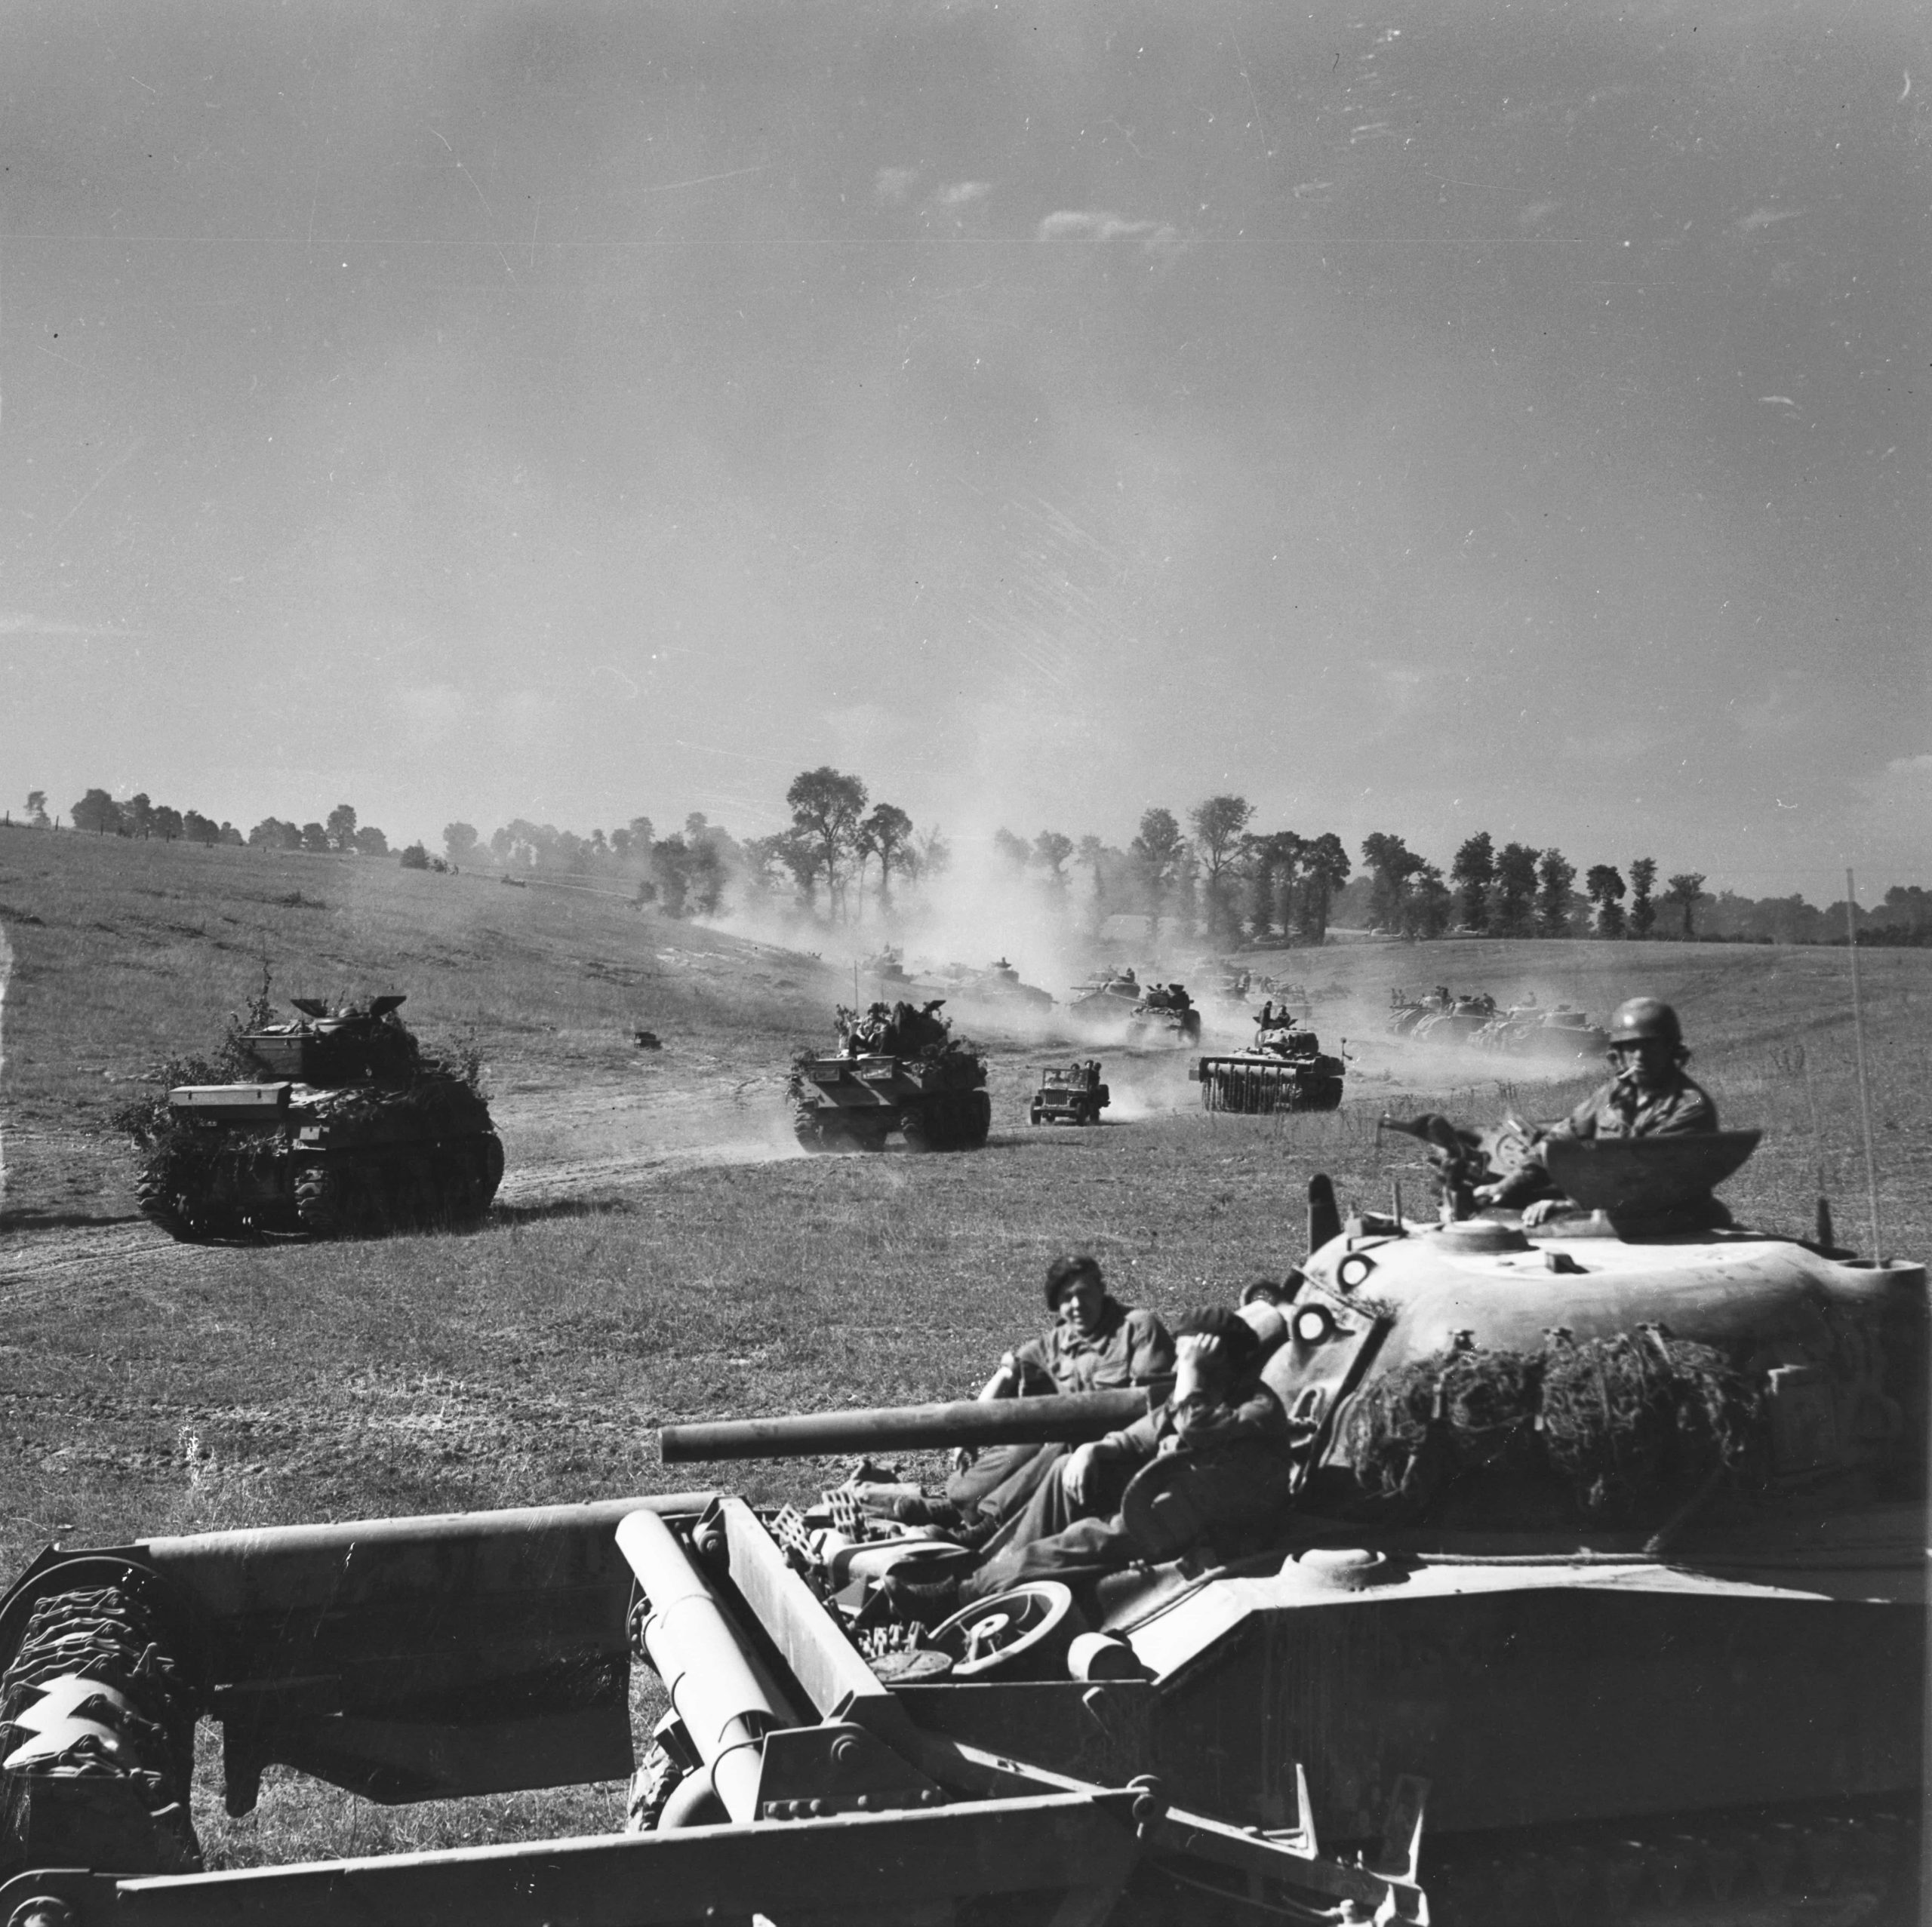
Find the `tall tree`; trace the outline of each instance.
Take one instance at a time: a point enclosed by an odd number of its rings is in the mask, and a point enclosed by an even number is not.
[[[377,825],[363,823],[355,833],[355,846],[359,855],[372,857],[386,857],[390,853],[385,833]]]
[[[478,834],[475,826],[464,822],[455,822],[445,825],[441,834],[446,853],[451,863],[460,864],[471,860],[478,844]]]
[[[992,841],[995,853],[1010,875],[1016,878],[1023,873],[1032,851],[1026,840],[1002,827],[995,830]]]
[[[1246,828],[1254,813],[1254,807],[1241,796],[1224,794],[1212,796],[1192,807],[1188,813],[1189,825],[1199,862],[1210,931],[1213,941],[1231,940],[1238,933],[1238,924],[1232,900],[1231,872],[1241,850]]]
[[[121,807],[122,834],[146,839],[155,833],[154,807],[149,796],[144,792],[137,792]]]
[[[1371,925],[1395,933],[1403,930],[1403,909],[1411,880],[1425,868],[1425,859],[1408,849],[1401,837],[1392,833],[1376,832],[1363,840],[1361,853],[1373,877],[1369,913]]]
[[[1161,807],[1152,807],[1143,812],[1130,850],[1137,876],[1143,887],[1156,933],[1170,893],[1177,879],[1185,842],[1179,824],[1171,813]]]
[[[1703,891],[1706,877],[1703,873],[1675,873],[1669,877],[1662,900],[1676,905],[1681,913],[1683,938],[1687,941],[1694,939],[1694,916]]]
[[[882,801],[875,804],[861,825],[859,834],[862,847],[878,859],[881,871],[879,891],[881,908],[890,908],[891,876],[894,868],[906,869],[914,837],[914,825],[909,814],[897,806]],[[715,850],[708,838],[703,847]]]
[[[1537,919],[1538,935],[1546,938],[1562,937],[1570,934],[1572,908],[1572,890],[1576,874],[1575,868],[1553,847],[1542,852],[1539,862]]]
[[[1264,940],[1278,928],[1284,936],[1293,935],[1299,869],[1305,847],[1302,838],[1294,831],[1284,831],[1244,837],[1243,865],[1248,884],[1250,930],[1256,938]]]
[[[1299,859],[1300,880],[1296,913],[1297,931],[1304,941],[1318,945],[1324,941],[1334,897],[1349,881],[1352,865],[1339,836],[1326,831],[1303,846]]]
[[[26,809],[30,827],[45,829],[49,826],[49,820],[45,807],[47,794],[43,789],[30,790],[27,795]]]
[[[1507,844],[1497,856],[1495,892],[1493,904],[1493,927],[1497,934],[1506,938],[1524,938],[1532,935],[1534,899],[1537,885],[1538,852],[1531,847],[1514,841]]]
[[[182,813],[171,806],[163,804],[155,806],[152,813],[153,833],[165,841],[171,842],[180,838],[183,832],[184,820]]]
[[[1469,837],[1457,849],[1450,877],[1457,892],[1462,927],[1472,933],[1482,933],[1489,929],[1489,893],[1496,876],[1495,853],[1491,834],[1484,831]]]
[[[69,812],[75,829],[91,831],[97,835],[122,833],[122,809],[105,789],[91,787]]]
[[[1652,896],[1658,866],[1654,858],[1641,857],[1632,861],[1630,871],[1632,901],[1629,917],[1629,930],[1632,938],[1643,941],[1651,936],[1657,919],[1657,908]]]
[[[1400,927],[1403,934],[1412,939],[1435,939],[1447,934],[1454,914],[1454,899],[1438,866],[1424,861],[1406,882],[1400,913]]]
[[[331,847],[328,832],[323,823],[312,821],[301,828],[302,847],[305,851],[314,853],[326,853]]]
[[[786,791],[786,801],[792,813],[793,828],[814,841],[818,855],[817,870],[825,876],[829,908],[835,916],[843,908],[843,893],[848,862],[855,851],[857,830],[868,801],[866,786],[859,777],[842,773],[827,765],[798,775]],[[811,893],[808,885],[806,892],[808,903]]]
[[[325,825],[331,846],[338,852],[352,852],[358,814],[352,805],[344,801],[338,804],[329,813]]]
[[[1595,929],[1597,936],[1608,939],[1620,939],[1626,935],[1626,926],[1623,900],[1626,888],[1624,879],[1614,866],[1601,864],[1592,866],[1586,875],[1586,888],[1589,900],[1595,908]]]
[[[1064,866],[1075,850],[1072,839],[1059,831],[1046,829],[1036,836],[1033,845],[1033,856],[1044,871],[1048,884],[1055,892],[1064,891],[1068,883]]]

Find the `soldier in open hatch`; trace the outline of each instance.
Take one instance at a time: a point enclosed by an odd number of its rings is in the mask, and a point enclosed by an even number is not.
[[[1057,1259],[1048,1269],[1044,1295],[1056,1322],[1040,1336],[1007,1354],[978,1395],[982,1400],[1041,1394],[1075,1394],[1139,1385],[1172,1373],[1176,1362],[1173,1340],[1157,1314],[1123,1305],[1107,1291],[1098,1260],[1082,1254]],[[1021,1443],[958,1450],[943,1498],[900,1498],[894,1509],[906,1523],[940,1524],[973,1533],[988,1532],[1020,1510],[1068,1456],[1065,1445]]]
[[[1674,1007],[1654,997],[1639,997],[1620,1004],[1611,1019],[1610,1056],[1616,1074],[1564,1119],[1544,1133],[1543,1140],[1640,1138],[1715,1132],[1718,1127],[1713,1100],[1682,1068],[1690,1056]],[[1538,1148],[1521,1169],[1497,1184],[1481,1187],[1473,1194],[1476,1203],[1486,1206],[1525,1206],[1524,1222],[1534,1225],[1562,1209],[1566,1201],[1555,1196]]]
[[[1225,1307],[1191,1311],[1176,1326],[1177,1377],[1173,1394],[1164,1404],[1125,1428],[1068,1452],[958,1587],[958,1599],[971,1603],[1035,1578],[1087,1578],[1123,1567],[1144,1555],[1120,1516],[1121,1498],[1133,1475],[1155,1461],[1173,1459],[1171,1488],[1193,1524],[1193,1536],[1222,1543],[1278,1512],[1289,1498],[1295,1469],[1294,1429],[1278,1397],[1259,1377],[1263,1348],[1252,1324]]]

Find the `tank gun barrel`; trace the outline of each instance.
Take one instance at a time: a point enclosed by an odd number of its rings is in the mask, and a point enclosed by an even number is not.
[[[662,1460],[667,1464],[733,1459],[771,1458],[898,1449],[1088,1441],[1129,1424],[1167,1396],[1168,1381],[1158,1381],[1150,1386],[1079,1394],[950,1401],[922,1405],[665,1425],[659,1432]]]

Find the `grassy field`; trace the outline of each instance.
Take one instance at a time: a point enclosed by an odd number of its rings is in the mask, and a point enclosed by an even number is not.
[[[1001,1348],[1041,1322],[1038,1280],[1056,1252],[1094,1249],[1123,1296],[1167,1310],[1217,1298],[1301,1255],[1300,1192],[1315,1169],[1376,1206],[1401,1177],[1413,1209],[1424,1196],[1407,1139],[1375,1140],[1376,1115],[1433,1105],[1478,1121],[1507,1108],[1552,1116],[1586,1083],[1499,1083],[1494,1062],[1398,1057],[1373,1040],[1392,985],[1569,994],[1597,1011],[1639,988],[1678,1002],[1727,1122],[1764,1126],[1766,1145],[1726,1193],[1740,1216],[1781,1231],[1807,1231],[1822,1172],[1847,1242],[1866,1243],[1844,953],[1745,946],[1457,944],[1339,947],[1287,960],[1313,992],[1322,1035],[1364,1037],[1345,1107],[1334,1116],[1251,1120],[1201,1114],[1175,1060],[1106,1056],[1126,1121],[1090,1131],[1032,1132],[1020,1120],[1041,1040],[992,1036],[994,1139],[976,1156],[808,1158],[789,1154],[780,1090],[792,1049],[825,1033],[830,1004],[850,983],[832,966],[647,915],[625,903],[338,859],[0,831],[0,927],[14,957],[0,1024],[0,1123],[8,1177],[0,1231],[0,1572],[11,1572],[48,1540],[108,1544],[142,1533],[589,1498],[701,1483],[657,1465],[651,1432],[663,1420],[965,1395]],[[511,1169],[497,1211],[475,1231],[348,1246],[177,1247],[133,1216],[130,1159],[105,1120],[162,1058],[211,1043],[267,959],[280,994],[404,988],[426,1035],[479,1042]],[[1932,1249],[1932,957],[1900,951],[1863,957],[1886,1249],[1920,1257]],[[611,1791],[386,1815],[325,1789],[277,1786],[255,1821],[205,1818],[211,1845],[238,1859],[614,1824]],[[783,1466],[718,1468],[756,1498],[808,1490],[820,1469]],[[639,1025],[666,1039],[661,1055],[632,1046]]]

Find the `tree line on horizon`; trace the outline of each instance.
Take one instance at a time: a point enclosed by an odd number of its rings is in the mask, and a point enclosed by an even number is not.
[[[1321,943],[1331,927],[1359,927],[1416,940],[1458,935],[1526,939],[1568,937],[1841,943],[1849,921],[1863,942],[1932,943],[1932,891],[1894,885],[1874,908],[1835,902],[1820,911],[1799,895],[1761,899],[1705,892],[1703,872],[1671,874],[1660,891],[1654,858],[1591,865],[1582,872],[1558,850],[1475,833],[1458,846],[1446,872],[1392,832],[1373,832],[1361,843],[1359,871],[1337,834],[1254,831],[1255,807],[1237,794],[1207,798],[1180,817],[1163,806],[1149,807],[1125,848],[1048,828],[1029,839],[1000,827],[987,853],[1003,881],[1036,890],[1071,927],[1097,936],[1111,916],[1144,915],[1156,930],[1201,936],[1214,945]],[[232,825],[137,795],[120,801],[94,788],[69,812],[75,828],[95,834],[386,859],[417,869],[486,864],[498,871],[604,879],[673,917],[715,918],[736,899],[811,921],[857,923],[870,901],[882,920],[952,867],[953,850],[937,825],[921,832],[904,809],[872,798],[862,777],[826,766],[799,773],[785,792],[791,823],[772,835],[740,840],[699,812],[662,837],[648,816],[586,836],[516,818],[488,837],[460,820],[444,826],[442,858],[417,842],[392,851],[383,832],[343,802],[316,822],[266,818],[245,836]],[[26,826],[50,828],[45,791],[28,793]]]

